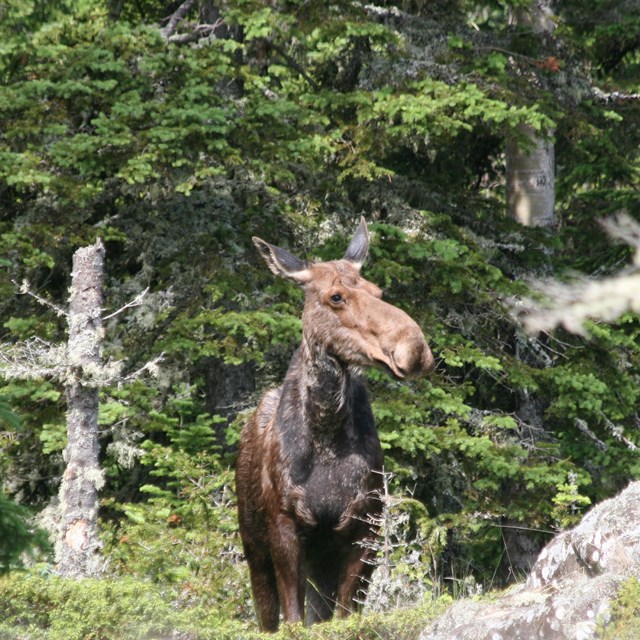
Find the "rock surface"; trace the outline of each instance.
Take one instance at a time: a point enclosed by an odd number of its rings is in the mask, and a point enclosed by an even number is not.
[[[617,594],[621,583],[630,576],[640,577],[640,482],[633,482],[617,496],[601,503],[588,512],[576,527],[555,537],[541,552],[525,583],[514,588],[498,599],[480,601],[462,600],[454,605],[423,632],[419,640],[591,640],[596,638],[597,624],[608,619],[611,601]]]

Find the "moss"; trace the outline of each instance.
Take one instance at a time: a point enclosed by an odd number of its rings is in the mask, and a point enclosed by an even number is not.
[[[300,625],[284,625],[275,636],[269,636],[276,640],[417,640],[429,621],[444,610],[444,604],[439,602],[411,609],[403,609],[383,614],[355,615],[345,620],[336,620],[307,628]]]
[[[73,580],[50,576],[44,577],[15,573],[0,580],[0,637],[4,640],[129,640],[148,640],[164,638],[179,638],[183,640],[213,640],[242,637],[246,628],[242,623],[222,621],[215,611],[199,606],[181,607],[174,593],[142,580],[129,578]]]
[[[611,620],[606,624],[600,625],[598,636],[601,640],[637,640],[640,636],[640,580],[636,577],[632,577],[623,583],[616,599],[611,604]]]
[[[225,618],[212,609],[199,605],[181,605],[176,593],[162,588],[149,582],[131,578],[74,580],[50,576],[39,576],[22,573],[14,573],[0,579],[0,637],[4,640],[133,640],[258,640],[263,637],[277,640],[416,640],[430,619],[442,610],[443,605],[438,603],[413,609],[364,616],[355,615],[346,620],[337,620],[307,628],[297,625],[284,625],[276,635],[258,633],[255,626]]]

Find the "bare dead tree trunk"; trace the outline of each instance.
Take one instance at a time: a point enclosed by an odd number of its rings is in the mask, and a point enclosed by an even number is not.
[[[94,245],[77,250],[73,257],[72,285],[70,294],[68,354],[69,369],[66,386],[67,402],[67,427],[68,441],[65,453],[66,468],[62,479],[60,494],[61,525],[56,547],[56,563],[60,575],[72,577],[86,577],[99,573],[99,541],[97,529],[98,493],[104,482],[99,464],[98,413],[99,376],[103,335],[101,315],[103,299],[103,271],[104,247],[99,239]]]

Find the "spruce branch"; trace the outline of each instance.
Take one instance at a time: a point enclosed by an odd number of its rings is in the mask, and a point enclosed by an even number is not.
[[[362,596],[358,601],[368,612],[380,612],[416,604],[422,600],[428,589],[428,581],[425,574],[429,572],[424,561],[423,553],[428,546],[427,541],[423,539],[421,533],[412,531],[409,512],[400,508],[404,503],[415,502],[411,497],[392,495],[389,484],[395,475],[383,469],[380,473],[382,477],[382,489],[372,492],[382,504],[382,511],[376,515],[369,515],[363,520],[369,524],[373,535],[359,543],[363,547],[369,549],[373,552],[371,559],[366,561],[376,566],[367,588],[366,600]]]

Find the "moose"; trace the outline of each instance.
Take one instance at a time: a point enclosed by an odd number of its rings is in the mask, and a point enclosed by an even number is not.
[[[236,475],[240,534],[250,571],[252,593],[262,631],[277,631],[281,608],[284,622],[304,621],[309,624],[330,619],[334,613],[343,618],[356,609],[365,594],[373,570],[371,545],[366,543],[377,535],[370,522],[383,510],[379,495],[382,483],[383,456],[361,372],[363,367],[380,366],[398,380],[429,374],[434,367],[434,358],[419,326],[404,311],[382,300],[382,291],[359,274],[369,249],[369,233],[363,217],[341,261],[307,262],[255,236],[252,240],[271,271],[300,285],[305,293],[302,321],[302,341],[291,360],[283,385],[266,393],[241,433]]]

